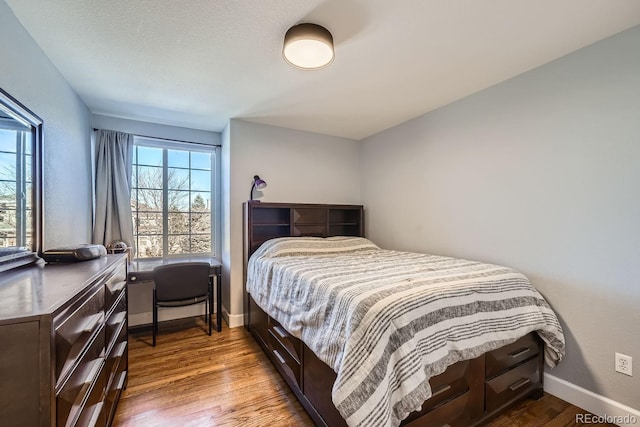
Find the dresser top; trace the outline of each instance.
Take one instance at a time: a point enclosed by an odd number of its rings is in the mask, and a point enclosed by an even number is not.
[[[59,263],[26,267],[3,272],[0,276],[0,323],[37,316],[51,314],[90,285],[100,279],[118,262],[123,260],[126,256],[125,254],[115,254],[93,260],[74,263]]]

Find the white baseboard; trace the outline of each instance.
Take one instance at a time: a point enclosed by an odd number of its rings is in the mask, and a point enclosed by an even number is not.
[[[229,327],[229,328],[233,328],[237,327],[244,326],[244,315],[240,314],[241,315],[230,315],[227,311],[225,307],[223,305],[222,314],[222,315],[224,319]]]
[[[613,400],[597,394],[549,374],[545,372],[544,377],[544,390],[549,393],[576,406],[600,417],[607,417],[604,421],[623,426],[633,426],[638,427],[640,424],[640,410],[634,409]]]

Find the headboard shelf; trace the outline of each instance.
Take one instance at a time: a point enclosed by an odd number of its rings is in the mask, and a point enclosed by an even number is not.
[[[326,237],[343,235],[350,236],[364,236],[364,213],[362,205],[316,204],[282,203],[248,202],[243,204],[244,210],[244,267],[245,275],[244,280],[246,284],[246,268],[249,257],[267,240],[279,237],[304,236]],[[247,296],[245,290],[245,325],[247,324],[248,308],[246,304]]]

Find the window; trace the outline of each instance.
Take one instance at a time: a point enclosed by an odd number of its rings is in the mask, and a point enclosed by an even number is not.
[[[140,137],[135,137],[133,159],[131,201],[136,246],[138,258],[173,257],[195,254],[215,256],[216,248],[216,174],[216,156],[215,147],[175,143]]]
[[[23,247],[31,247],[32,243],[31,229],[32,215],[31,197],[32,187],[31,179],[32,155],[31,151],[32,141],[32,134],[31,129],[27,128],[16,121],[5,118],[0,116],[0,247],[18,246]]]

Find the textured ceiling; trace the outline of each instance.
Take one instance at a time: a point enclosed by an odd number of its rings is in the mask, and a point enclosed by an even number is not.
[[[285,127],[360,139],[478,91],[640,23],[640,0],[326,0],[215,0],[81,0],[4,0],[92,112],[144,121],[209,130],[220,131],[231,117]],[[283,35],[290,26],[302,22],[313,22],[329,28],[337,45],[334,64],[320,71],[301,71],[286,64],[281,55]]]

